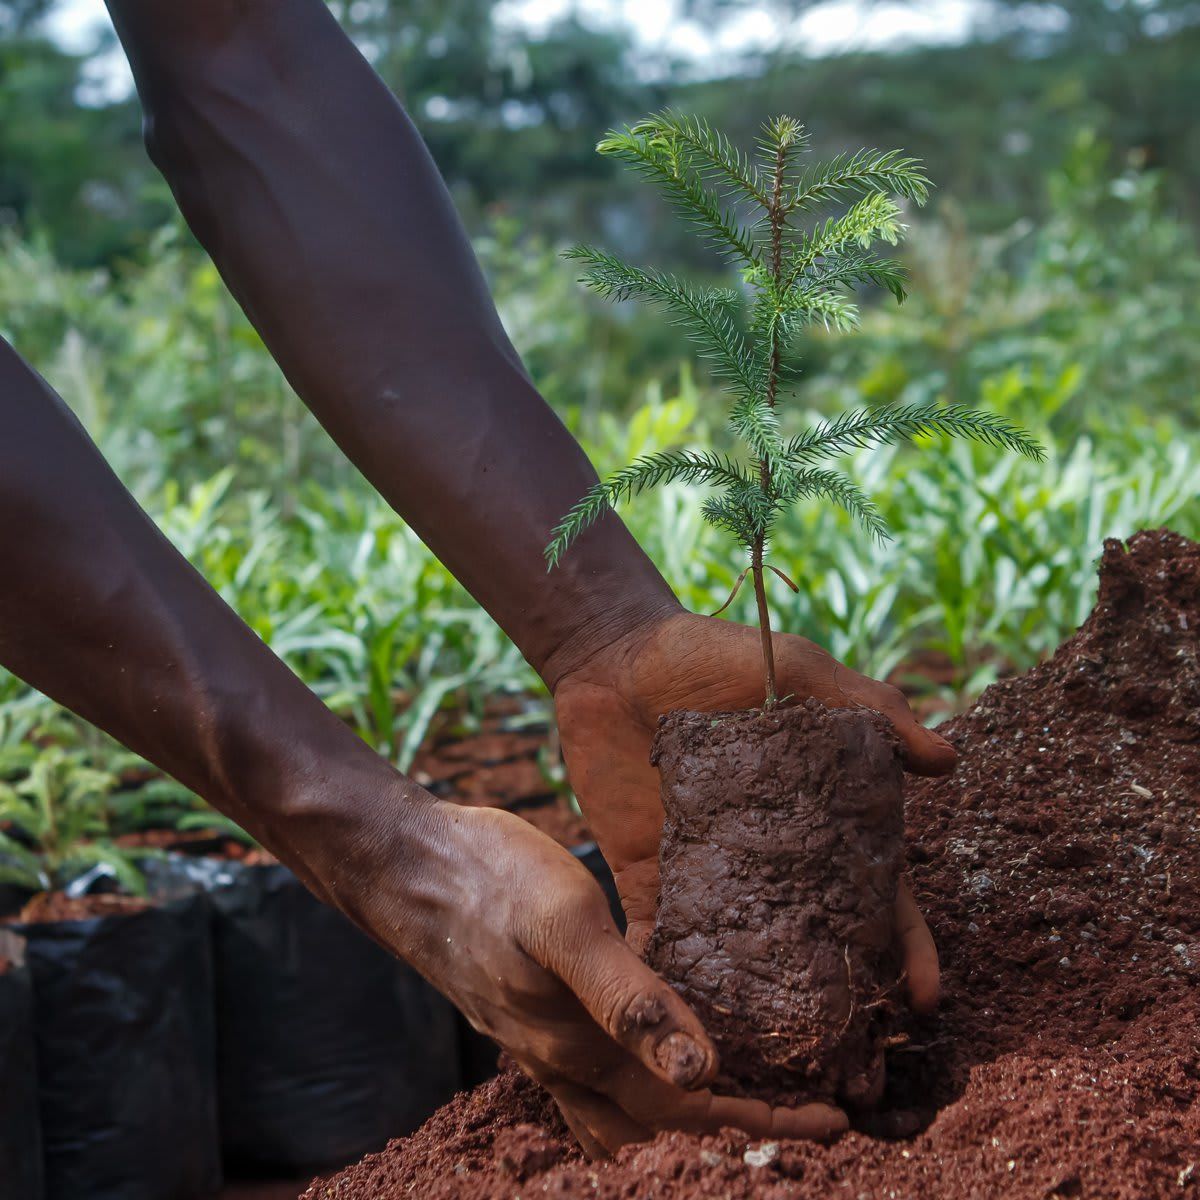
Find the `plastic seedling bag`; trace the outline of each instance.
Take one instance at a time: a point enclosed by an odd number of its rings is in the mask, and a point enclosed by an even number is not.
[[[285,865],[252,865],[216,859],[188,859],[173,855],[168,863],[148,864],[152,887],[159,889],[190,883],[208,888],[213,911],[220,1121],[226,1162],[243,1170],[302,1171],[345,1163],[413,1130],[461,1087],[458,1028],[454,1008],[415,972],[375,944],[341,914],[317,900]]]
[[[25,943],[18,935],[6,930],[0,930],[0,1200],[41,1200],[43,1193],[42,1160],[33,1028],[33,996],[30,972],[25,962]]]
[[[26,923],[13,927],[26,939],[34,996],[34,1023],[47,1200],[208,1200],[221,1185],[216,1105],[211,953],[207,904],[201,895],[134,912],[83,919]]]

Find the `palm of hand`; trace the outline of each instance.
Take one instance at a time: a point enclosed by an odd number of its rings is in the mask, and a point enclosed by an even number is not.
[[[628,941],[640,952],[652,928],[658,889],[657,857],[663,817],[657,772],[648,759],[658,717],[671,710],[726,711],[758,707],[764,698],[758,630],[711,618],[681,612],[601,653],[560,682],[555,694],[559,728],[569,775],[591,830],[613,871],[628,921]],[[915,722],[902,695],[895,689],[847,669],[814,644],[790,635],[775,635],[774,646],[781,695],[816,698],[832,706],[863,705],[890,717],[904,745],[909,769],[938,775],[952,769],[955,754],[947,742]],[[903,940],[911,999],[919,1009],[934,1004],[937,992],[937,956],[930,936],[906,885],[898,899],[897,935]]]

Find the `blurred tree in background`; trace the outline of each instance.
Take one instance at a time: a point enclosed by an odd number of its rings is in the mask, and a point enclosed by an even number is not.
[[[1078,130],[1085,126],[1112,148],[1116,164],[1166,170],[1170,197],[1193,221],[1200,217],[1200,124],[1192,118],[1200,86],[1200,4],[1188,0],[982,0],[965,42],[805,58],[783,34],[796,19],[822,6],[820,0],[775,0],[764,4],[782,29],[777,48],[734,53],[706,62],[675,60],[644,46],[629,28],[572,13],[534,27],[524,26],[497,0],[400,3],[396,0],[330,0],[334,12],[410,109],[475,232],[498,210],[519,214],[523,228],[556,237],[597,237],[637,254],[661,243],[670,255],[681,246],[671,225],[591,149],[609,126],[666,103],[701,113],[739,137],[750,137],[763,112],[786,111],[804,115],[823,154],[851,144],[896,143],[926,160],[941,189],[963,207],[973,227],[997,230],[1019,218],[1048,212],[1044,177],[1066,158]],[[57,255],[74,264],[97,264],[144,252],[150,233],[171,216],[169,198],[141,151],[136,103],[92,95],[86,81],[113,43],[103,37],[90,55],[69,54],[46,35],[55,0],[1,0],[0,5],[0,219],[45,232]],[[731,0],[686,0],[685,11],[716,34],[747,9]],[[871,0],[863,0],[859,22],[870,24]]]
[[[595,30],[575,18],[560,19],[533,39],[497,21],[495,0],[449,0],[436,4],[401,4],[391,0],[337,0],[331,5],[341,21],[418,122],[436,160],[452,185],[469,192],[468,200],[484,205],[537,195],[551,178],[565,184],[606,174],[592,150],[596,135],[653,98],[653,90],[635,82],[628,59],[630,42],[626,33]]]
[[[47,36],[43,22],[55,6],[54,0],[4,0],[0,5],[0,222],[46,232],[60,256],[72,263],[104,262],[145,243],[148,234],[168,219],[173,208],[168,191],[149,168],[141,143],[139,118],[133,102],[97,106],[82,102],[87,57],[69,53]]]

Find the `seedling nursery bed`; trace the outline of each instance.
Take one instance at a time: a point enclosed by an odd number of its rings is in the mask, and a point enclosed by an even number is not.
[[[305,1192],[306,1200],[507,1200],[547,1196],[631,1200],[709,1197],[729,1200],[845,1196],[1148,1198],[1200,1194],[1200,585],[1200,546],[1163,530],[1105,544],[1097,606],[1083,627],[1046,664],[992,686],[971,710],[940,728],[961,754],[957,771],[948,778],[905,783],[906,849],[913,887],[938,941],[943,967],[943,1003],[932,1017],[897,1014],[883,1098],[874,1111],[854,1114],[854,1129],[831,1146],[801,1142],[749,1142],[734,1129],[703,1137],[671,1132],[602,1162],[587,1160],[539,1089],[513,1069],[454,1099],[419,1130]]]

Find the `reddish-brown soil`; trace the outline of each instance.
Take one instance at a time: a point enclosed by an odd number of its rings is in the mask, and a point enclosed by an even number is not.
[[[660,856],[661,897],[646,960],[691,1004],[718,1046],[721,1064],[716,1090],[789,1105],[834,1099],[859,1107],[878,1103],[884,1083],[884,1047],[901,971],[893,934],[897,886],[904,867],[902,772],[897,741],[884,718],[867,710],[830,709],[811,699],[801,705],[764,712],[719,713],[674,712],[660,722],[651,758],[660,770],[665,820]]]
[[[151,906],[150,902],[141,898],[116,894],[100,894],[71,898],[59,892],[37,894],[28,901],[16,916],[8,919],[11,923],[44,923],[62,921],[85,920],[100,917],[126,915],[142,911]]]
[[[961,751],[960,768],[949,780],[910,781],[906,805],[912,880],[943,954],[944,1001],[935,1017],[908,1020],[909,1042],[888,1056],[889,1083],[873,1132],[849,1133],[832,1147],[795,1142],[751,1144],[734,1132],[705,1138],[669,1133],[604,1163],[587,1163],[538,1089],[513,1072],[451,1102],[416,1133],[306,1193],[308,1200],[510,1200],[514,1197],[594,1197],[598,1200],[781,1200],[804,1197],[882,1197],[1155,1200],[1200,1190],[1200,601],[1200,546],[1158,531],[1106,546],[1097,608],[1082,629],[1047,664],[991,688],[970,711],[941,729]]]
[[[240,840],[218,830],[197,830],[179,831],[171,829],[149,829],[129,832],[118,836],[115,840],[122,848],[129,850],[143,849],[181,853],[187,855],[215,857],[244,863],[248,865],[269,865],[278,861],[270,852],[263,848]]]
[[[113,839],[116,844],[125,849],[147,849],[167,851],[185,851],[194,846],[203,846],[224,838],[223,834],[213,830],[200,829],[183,831],[171,828],[151,828],[122,833]]]

